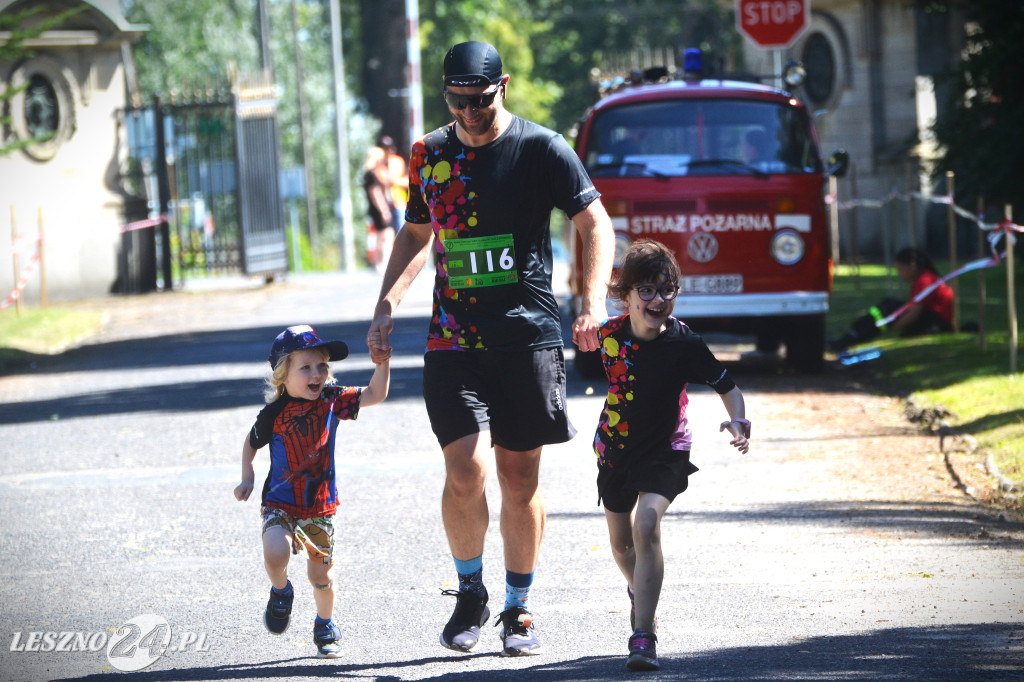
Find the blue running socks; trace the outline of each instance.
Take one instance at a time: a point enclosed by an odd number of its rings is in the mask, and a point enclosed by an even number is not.
[[[517,573],[506,570],[506,593],[505,610],[514,607],[520,607],[528,610],[528,602],[530,586],[532,585],[534,575],[533,572],[527,574]]]
[[[484,589],[482,578],[482,555],[469,560],[460,560],[453,557],[455,565],[459,578],[459,592],[468,592],[482,593]]]
[[[288,596],[293,594],[293,590],[292,585],[289,580],[283,590],[278,589],[272,585],[271,588],[276,594],[283,596]]]

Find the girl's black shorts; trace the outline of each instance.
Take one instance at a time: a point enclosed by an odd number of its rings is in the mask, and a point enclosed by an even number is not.
[[[656,493],[671,501],[679,494],[687,489],[689,475],[699,470],[689,462],[690,451],[667,450],[667,451],[646,457],[635,462],[628,462],[623,469],[600,467],[597,479],[598,495],[598,504],[603,503],[607,510],[614,513],[629,513],[634,507],[641,492]]]

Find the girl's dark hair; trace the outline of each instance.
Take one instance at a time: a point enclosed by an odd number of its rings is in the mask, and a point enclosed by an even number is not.
[[[907,247],[898,251],[894,257],[895,262],[906,265],[916,264],[919,270],[931,272],[936,275],[940,275],[936,267],[928,255],[923,250]]]
[[[638,284],[646,282],[654,282],[661,278],[667,281],[678,282],[681,274],[680,269],[671,250],[662,244],[651,239],[644,239],[633,242],[625,254],[618,276],[614,278],[609,287],[609,295],[621,302],[625,302],[628,298],[630,291]]]

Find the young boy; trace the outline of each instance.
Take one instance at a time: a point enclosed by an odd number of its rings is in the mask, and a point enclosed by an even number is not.
[[[274,372],[268,380],[266,398],[269,404],[261,410],[242,447],[242,482],[233,490],[237,501],[247,501],[254,487],[253,459],[261,446],[270,445],[270,470],[262,490],[262,535],[265,565],[272,587],[263,622],[272,634],[282,634],[288,627],[294,592],[286,573],[290,557],[304,547],[308,556],[307,573],[314,590],[317,615],[313,629],[319,657],[332,658],[340,656],[339,631],[332,619],[335,596],[333,581],[334,514],[338,504],[335,477],[335,438],[339,421],[358,418],[359,408],[377,404],[386,398],[389,388],[389,353],[377,364],[368,387],[336,386],[327,362],[346,358],[349,348],[341,341],[322,341],[309,325],[285,328],[275,339],[268,359]]]

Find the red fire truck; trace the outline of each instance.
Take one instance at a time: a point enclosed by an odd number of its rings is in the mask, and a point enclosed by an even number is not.
[[[632,240],[652,238],[672,248],[683,273],[674,314],[699,333],[719,331],[756,336],[758,349],[777,350],[784,343],[787,360],[801,371],[821,372],[825,347],[825,321],[832,285],[831,239],[826,209],[827,175],[844,173],[848,156],[838,150],[825,168],[811,119],[804,104],[785,91],[755,83],[690,77],[700,69],[688,50],[684,80],[655,82],[625,87],[599,101],[588,111],[578,129],[576,148],[612,218],[615,230],[616,267]],[[582,289],[581,247],[570,229],[570,285],[575,313]],[[596,354],[577,354],[577,368],[588,377],[600,369]]]

